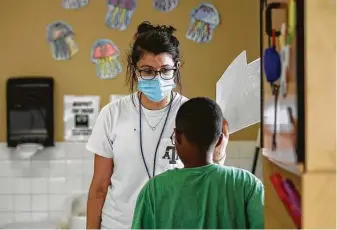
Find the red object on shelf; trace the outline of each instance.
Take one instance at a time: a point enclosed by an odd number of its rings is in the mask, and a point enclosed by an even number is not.
[[[284,205],[285,205],[286,209],[291,217],[297,228],[300,229],[301,227],[301,216],[302,216],[300,211],[296,204],[292,203],[284,187],[283,186],[283,180],[280,174],[274,174],[270,176],[270,179],[277,193]]]

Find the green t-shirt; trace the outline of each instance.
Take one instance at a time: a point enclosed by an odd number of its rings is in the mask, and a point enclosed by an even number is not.
[[[263,211],[264,207],[264,190],[262,182],[248,171],[239,168],[222,166],[214,164],[196,168],[187,168],[171,170],[155,177],[147,183],[139,194],[133,220],[132,229],[192,229],[264,229],[264,223]]]

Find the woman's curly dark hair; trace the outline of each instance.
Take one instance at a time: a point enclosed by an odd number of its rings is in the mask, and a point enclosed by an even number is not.
[[[177,30],[171,26],[160,25],[154,26],[149,21],[144,21],[139,25],[136,33],[134,36],[134,41],[128,54],[127,57],[126,83],[131,93],[134,92],[137,85],[138,80],[136,74],[136,65],[145,53],[150,53],[156,55],[160,54],[165,53],[172,55],[173,60],[176,64],[181,61],[179,46],[180,45],[179,40],[172,34]],[[175,82],[180,90],[182,89],[179,69],[176,71]]]

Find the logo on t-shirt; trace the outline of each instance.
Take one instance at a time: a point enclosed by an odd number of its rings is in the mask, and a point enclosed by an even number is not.
[[[160,146],[158,150],[158,162],[157,162],[160,167],[160,169],[164,171],[176,168],[180,168],[183,166],[181,161],[179,157],[175,147],[172,144],[172,142],[170,138],[165,138],[167,139],[162,139],[161,142]]]
[[[176,165],[178,163],[179,157],[174,146],[167,146],[164,154],[162,157],[162,159],[167,159],[169,164]]]

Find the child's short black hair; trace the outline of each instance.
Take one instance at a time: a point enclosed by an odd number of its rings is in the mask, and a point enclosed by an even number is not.
[[[183,132],[187,140],[193,144],[198,148],[200,152],[204,152],[208,150],[211,144],[219,138],[222,133],[223,119],[223,115],[221,109],[217,103],[212,100],[208,98],[202,97],[197,97],[189,100],[182,105],[178,111],[176,117],[176,128],[178,132]]]

